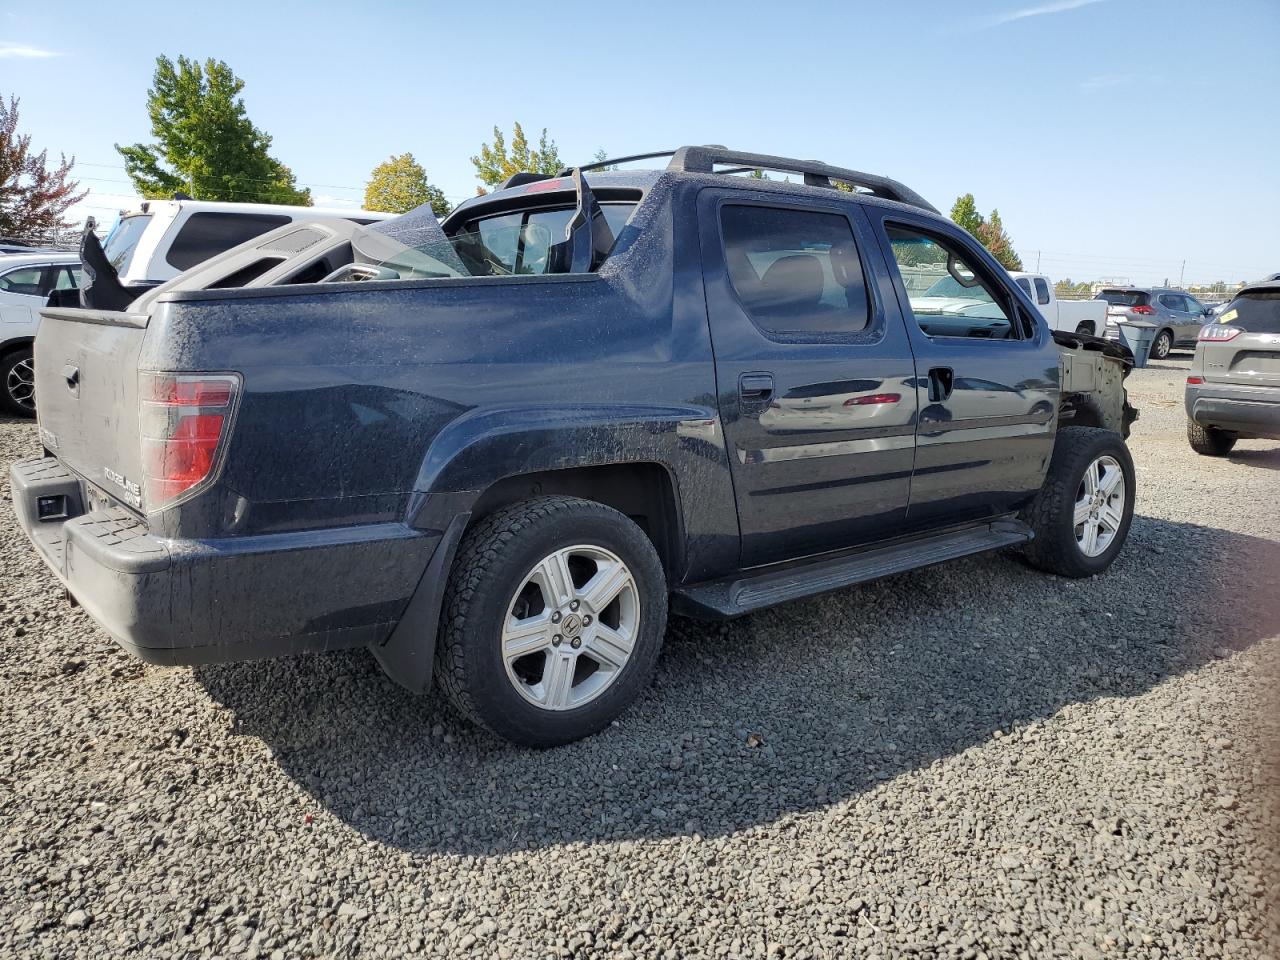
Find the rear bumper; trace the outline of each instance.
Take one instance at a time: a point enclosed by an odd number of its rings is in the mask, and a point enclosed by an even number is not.
[[[51,457],[17,462],[10,467],[11,495],[18,522],[48,566],[80,604],[125,649],[149,663],[192,664],[248,659],[381,643],[398,621],[441,535],[391,523],[211,540],[166,540],[150,534],[144,524],[121,507],[86,511],[83,481]]]
[[[1185,404],[1188,416],[1201,426],[1221,429],[1251,436],[1280,439],[1280,391],[1266,388],[1233,387],[1228,385],[1206,384],[1202,386],[1187,385]]]

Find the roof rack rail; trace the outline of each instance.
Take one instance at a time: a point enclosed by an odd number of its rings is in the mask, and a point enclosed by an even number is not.
[[[605,159],[577,166],[576,169],[583,171],[600,170],[617,164],[652,158],[675,156],[676,150],[659,151]],[[555,176],[559,177],[569,176],[576,167],[563,167]]]
[[[555,175],[523,171],[512,174],[503,183],[499,189],[507,189],[513,187],[546,180],[553,179],[557,176],[563,176],[563,173]]]
[[[807,186],[834,188],[837,181],[867,190],[874,195],[938,213],[937,209],[917,193],[899,182],[885,177],[830,165],[823,162],[736,151],[714,146],[684,146],[674,152],[667,170],[695,173],[730,172],[714,170],[717,164],[727,164],[735,167],[734,172],[758,169],[801,174]]]

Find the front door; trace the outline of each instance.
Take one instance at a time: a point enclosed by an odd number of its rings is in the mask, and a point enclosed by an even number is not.
[[[936,527],[1008,513],[1027,502],[1039,488],[1053,450],[1058,407],[1059,355],[1045,320],[1027,305],[967,235],[932,221],[868,206],[867,211],[888,260],[895,266],[894,279],[916,360],[920,412],[908,523],[912,529]]]
[[[876,254],[866,226],[848,200],[794,202],[777,196],[708,189],[699,194],[699,217],[707,306],[715,356],[719,401],[741,527],[743,566],[754,566],[887,538],[900,532],[908,502],[917,408],[912,349],[883,269],[871,266],[867,253]]]

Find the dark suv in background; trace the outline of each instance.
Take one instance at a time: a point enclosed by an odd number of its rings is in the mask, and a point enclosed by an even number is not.
[[[1101,290],[1095,298],[1108,302],[1105,336],[1109,339],[1119,339],[1118,323],[1122,321],[1147,321],[1159,325],[1150,353],[1151,358],[1165,359],[1175,347],[1194,349],[1199,330],[1209,319],[1210,310],[1193,297],[1182,291],[1165,288],[1116,287]]]

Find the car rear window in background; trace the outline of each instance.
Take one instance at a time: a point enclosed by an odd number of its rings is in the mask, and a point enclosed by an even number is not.
[[[149,213],[120,218],[110,232],[104,246],[104,254],[119,275],[123,275],[127,272],[138,243],[152,217]]]
[[[766,334],[802,337],[850,334],[865,330],[869,317],[868,298],[862,268],[849,221],[841,215],[802,210],[727,204],[720,212],[726,264],[732,286],[749,318]]]
[[[1147,293],[1136,291],[1103,290],[1094,298],[1098,300],[1105,300],[1109,305],[1129,307],[1149,305],[1149,297]]]
[[[166,256],[167,263],[181,270],[186,270],[251,239],[291,222],[291,218],[280,215],[236,213],[199,212],[191,215],[181,227]]]
[[[1249,333],[1270,334],[1280,334],[1280,291],[1267,291],[1248,294],[1236,298],[1218,318],[1218,322],[1224,322],[1230,326],[1239,328]]]

